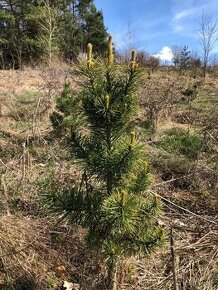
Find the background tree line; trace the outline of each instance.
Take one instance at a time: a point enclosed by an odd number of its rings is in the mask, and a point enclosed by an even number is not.
[[[53,57],[57,55],[67,61],[71,61],[75,60],[80,52],[84,52],[85,48],[90,41],[95,47],[96,54],[104,54],[106,47],[106,41],[107,35],[102,12],[97,9],[93,0],[7,0],[0,2],[0,68],[20,68],[25,64],[33,65],[43,60],[50,62]]]

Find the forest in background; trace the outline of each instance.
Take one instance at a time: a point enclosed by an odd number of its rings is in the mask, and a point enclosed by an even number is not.
[[[80,52],[84,52],[88,43],[91,42],[95,47],[96,53],[101,55],[105,53],[107,33],[104,23],[102,12],[98,10],[92,0],[67,0],[53,1],[45,0],[23,1],[20,0],[16,1],[11,0],[7,1],[0,1],[0,66],[2,69],[13,68],[21,68],[25,65],[36,65],[43,61],[51,62],[55,55],[65,61],[75,61]]]

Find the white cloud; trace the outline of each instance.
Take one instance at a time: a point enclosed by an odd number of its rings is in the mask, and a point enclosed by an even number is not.
[[[200,7],[198,7],[186,9],[181,10],[174,14],[174,15],[170,23],[171,28],[172,26],[172,31],[177,34],[192,37],[194,36],[193,28],[194,30],[194,24],[193,22],[195,17],[201,13],[202,6]]]
[[[206,10],[207,7],[209,7],[205,4],[200,6],[194,7],[192,7],[188,9],[185,9],[181,10],[174,14],[173,21],[185,20],[183,19],[186,18],[190,17],[192,18],[197,16],[195,15],[199,15],[203,12],[202,11]]]
[[[172,57],[173,57],[171,48],[166,46],[162,48],[160,52],[154,55],[156,57],[160,58],[160,60],[165,61],[170,61],[168,62],[172,61]]]
[[[188,10],[184,10],[179,12],[174,15],[173,20],[173,21],[177,21],[188,16],[189,16],[193,15],[196,11],[196,9],[186,9]],[[198,7],[197,10],[199,9]]]
[[[178,7],[174,7],[173,12],[173,16],[170,25],[174,33],[185,36],[192,37],[195,35],[195,28],[197,19],[199,18],[203,10],[204,11],[208,11],[210,6],[207,2],[206,5],[204,0],[198,0],[198,6],[195,0],[186,1],[186,5],[181,5],[183,1],[178,1],[178,5],[179,3],[181,4],[176,6]]]

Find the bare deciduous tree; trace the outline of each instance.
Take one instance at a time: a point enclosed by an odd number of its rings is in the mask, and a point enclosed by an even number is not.
[[[180,47],[176,45],[175,45],[171,47],[172,54],[173,56],[172,60],[176,68],[177,66],[178,68],[180,61],[181,51],[181,47]]]
[[[204,77],[206,76],[207,68],[209,60],[209,56],[214,47],[217,40],[217,33],[218,29],[217,25],[217,21],[213,19],[211,15],[203,12],[201,16],[200,22],[199,20],[198,23],[198,35],[201,45],[203,53],[203,73]]]
[[[130,59],[129,58],[131,54],[131,51],[134,50],[140,51],[140,44],[137,35],[136,30],[134,27],[134,23],[133,23],[130,21],[128,21],[126,29],[124,32],[122,41],[122,45],[120,51],[120,62],[124,63],[128,63]]]
[[[133,23],[130,21],[128,21],[127,26],[125,33],[125,38],[123,40],[124,45],[124,49],[130,53],[133,49],[139,50],[139,41],[137,35],[136,29],[134,27],[134,23]]]

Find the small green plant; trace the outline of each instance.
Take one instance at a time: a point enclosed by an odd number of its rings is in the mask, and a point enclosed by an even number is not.
[[[18,103],[23,104],[30,104],[36,102],[39,97],[40,97],[40,93],[36,91],[26,91],[22,93],[18,95],[17,94],[17,99]]]
[[[194,100],[197,96],[198,92],[197,84],[195,84],[191,87],[189,87],[183,91],[182,92],[183,97],[181,98],[184,100],[190,101]]]
[[[192,133],[188,133],[182,129],[178,128],[171,128],[173,129],[166,130],[164,133],[162,138],[158,144],[159,147],[170,153],[180,155],[180,154],[187,158],[191,160],[195,160],[201,150],[202,146],[202,137],[196,134]]]
[[[133,128],[129,134],[129,125],[136,115],[138,106],[137,101],[137,90],[141,77],[141,73],[136,62],[136,52],[132,51],[130,67],[115,65],[112,41],[111,35],[108,42],[108,55],[105,63],[93,59],[91,43],[88,47],[88,56],[87,63],[80,66],[79,73],[84,77],[79,96],[81,103],[81,108],[85,122],[85,127],[75,129],[74,124],[69,123],[67,129],[69,134],[68,141],[73,158],[80,163],[82,170],[82,179],[69,189],[47,187],[47,191],[44,195],[47,204],[52,211],[66,217],[73,223],[81,226],[87,230],[86,241],[88,246],[100,256],[104,257],[108,271],[108,289],[118,289],[117,276],[120,263],[128,256],[142,254],[147,254],[162,243],[165,235],[163,229],[157,224],[156,219],[161,212],[161,206],[159,200],[148,192],[152,179],[146,160],[144,149],[139,141]],[[62,120],[73,117],[74,112],[70,110],[72,104],[64,98],[57,101],[57,107],[62,113]],[[76,116],[72,118],[76,121]]]

